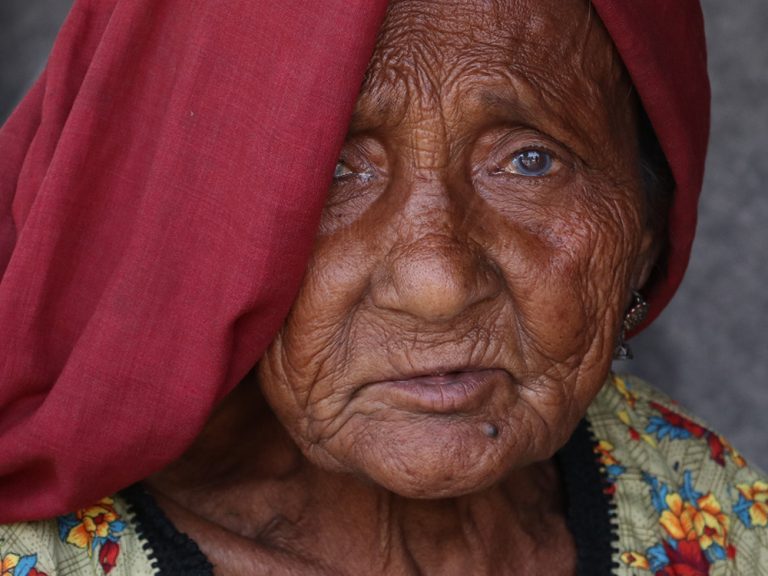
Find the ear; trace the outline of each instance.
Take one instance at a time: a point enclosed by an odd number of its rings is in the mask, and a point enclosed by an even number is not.
[[[635,290],[641,290],[648,281],[655,267],[659,257],[663,243],[662,231],[661,233],[655,227],[647,224],[642,236],[640,249],[636,258],[636,263],[633,271],[631,287]]]

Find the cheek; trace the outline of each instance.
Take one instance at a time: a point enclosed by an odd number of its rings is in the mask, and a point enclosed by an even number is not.
[[[503,211],[483,203],[473,205],[462,221],[469,242],[482,246],[484,255],[503,278],[504,288],[492,303],[474,308],[471,325],[491,326],[483,331],[489,341],[480,358],[513,374],[515,385],[496,393],[475,413],[452,419],[426,417],[368,403],[355,391],[360,382],[377,379],[386,368],[389,342],[416,344],[424,333],[409,334],[370,304],[368,293],[387,242],[386,230],[369,221],[320,238],[301,291],[285,325],[259,365],[259,375],[263,391],[273,409],[307,457],[324,468],[359,472],[400,493],[418,495],[421,486],[429,490],[461,491],[500,477],[510,468],[547,457],[563,444],[603,381],[609,367],[618,316],[640,242],[639,211],[628,192],[599,195],[587,190],[544,205],[530,202],[507,205]],[[473,350],[479,347],[465,344],[474,331],[444,324],[436,349]],[[501,433],[491,441],[482,431],[489,421],[498,425]],[[456,458],[434,460],[434,454],[456,454]]]
[[[512,321],[521,335],[521,347],[529,351],[530,359],[526,364],[540,371],[542,366],[533,360],[539,355],[562,363],[561,370],[566,371],[583,362],[600,362],[600,366],[608,366],[622,310],[642,243],[641,208],[636,191],[632,189],[606,193],[604,187],[585,188],[579,193],[569,194],[567,201],[551,202],[545,206],[528,204],[516,206],[484,216],[486,230],[494,232],[482,240],[492,246],[493,257],[504,274],[513,308]]]
[[[319,238],[300,292],[281,331],[265,353],[258,367],[260,384],[263,392],[275,412],[300,445],[305,446],[328,433],[328,426],[343,408],[351,391],[342,384],[349,380],[345,372],[357,341],[354,318],[366,292],[371,256],[364,243],[351,231],[339,233],[332,238]]]

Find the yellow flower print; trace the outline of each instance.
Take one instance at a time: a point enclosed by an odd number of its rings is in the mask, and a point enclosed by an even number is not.
[[[621,554],[620,558],[623,563],[631,567],[635,568],[646,569],[646,570],[650,569],[650,564],[646,556],[642,554],[635,552],[625,552]]]
[[[759,480],[751,484],[740,484],[735,487],[749,504],[748,513],[752,526],[766,526],[768,523],[768,483]]]
[[[627,427],[631,439],[636,441],[641,439],[653,447],[657,446],[655,439],[650,435],[638,432],[633,425],[630,415],[626,410],[621,410],[616,413],[618,419]]]
[[[696,533],[703,550],[706,550],[715,543],[722,547],[726,546],[727,533],[729,526],[729,521],[727,516],[723,514],[719,503],[713,494],[706,494],[697,500],[698,511],[694,518],[694,524],[696,529]]]
[[[0,576],[12,576],[14,568],[16,567],[19,561],[20,557],[18,554],[9,553],[0,559]]]
[[[692,472],[685,469],[683,476],[684,482],[679,493],[670,491],[667,485],[647,473],[644,478],[651,488],[651,499],[654,507],[660,514],[660,524],[667,535],[661,542],[651,547],[645,553],[651,565],[651,571],[657,574],[679,574],[700,575],[709,574],[708,567],[712,563],[735,557],[736,548],[728,542],[729,519],[723,512],[720,504],[715,496],[710,493],[702,493],[695,490]],[[666,566],[678,566],[670,572],[665,569]]]
[[[730,446],[730,454],[733,461],[735,465],[739,468],[743,468],[747,466],[747,462],[740,452],[732,446]]]
[[[623,379],[619,377],[614,375],[612,381],[613,385],[616,389],[624,398],[626,402],[630,408],[634,408],[637,402],[637,396],[634,392],[630,390],[626,383]]]
[[[0,557],[0,576],[48,576],[37,568],[37,555],[33,554],[21,555],[13,553],[9,553],[4,556]]]
[[[87,550],[89,555],[93,552],[93,543],[96,538],[106,538],[110,533],[110,529],[111,523],[117,521],[118,517],[113,507],[113,500],[110,498],[104,498],[95,505],[90,507],[79,510],[74,514],[79,523],[72,528],[67,536],[66,542]]]
[[[627,426],[631,426],[632,424],[631,420],[627,411],[625,410],[621,410],[616,412],[617,416],[621,422]]]
[[[683,500],[679,494],[671,493],[666,496],[667,509],[662,512],[660,522],[668,534],[676,540],[698,541],[700,547],[705,551],[715,544],[725,549],[729,525],[727,516],[723,514],[719,502],[712,494],[703,495],[696,501],[696,505]]]
[[[666,503],[668,508],[662,512],[660,523],[669,535],[676,540],[696,540],[697,536],[694,522],[697,512],[694,506],[683,500],[678,493],[671,493],[666,496]]]
[[[599,456],[601,463],[605,466],[615,465],[619,463],[618,462],[613,455],[614,446],[609,442],[604,440],[600,440],[597,447],[596,446],[595,451]]]
[[[718,435],[718,438],[723,446],[725,451],[729,454],[731,459],[735,465],[739,468],[744,468],[747,464],[744,458],[737,449],[733,447],[727,439],[723,437]]]
[[[113,498],[104,498],[96,504],[58,518],[59,536],[61,540],[86,551],[89,557],[96,555],[105,573],[108,574],[116,565],[120,550],[120,541],[122,532],[126,529],[126,523],[121,519],[114,506]]]

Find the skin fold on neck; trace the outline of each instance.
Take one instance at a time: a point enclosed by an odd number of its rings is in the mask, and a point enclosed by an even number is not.
[[[269,409],[255,385],[245,382],[220,406],[193,447],[178,461],[145,483],[176,528],[192,537],[220,575],[254,573],[287,574],[574,574],[576,553],[573,540],[565,524],[564,499],[560,474],[552,459],[512,471],[502,482],[479,492],[438,500],[404,498],[354,475],[324,471],[307,461]]]

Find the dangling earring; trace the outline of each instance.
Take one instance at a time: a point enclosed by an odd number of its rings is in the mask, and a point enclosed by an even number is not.
[[[614,351],[614,360],[629,360],[633,358],[633,354],[629,345],[626,341],[626,335],[643,321],[647,315],[648,309],[648,304],[639,292],[633,291],[633,301],[625,314],[617,344]]]

